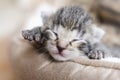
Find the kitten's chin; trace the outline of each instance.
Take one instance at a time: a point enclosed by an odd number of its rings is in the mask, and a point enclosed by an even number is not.
[[[71,60],[71,59],[79,57],[82,53],[83,54],[84,53],[80,52],[81,51],[74,48],[68,48],[64,50],[61,52],[58,51],[57,47],[48,43],[48,45],[46,47],[49,53],[55,60],[60,61],[64,61]]]
[[[65,50],[61,52],[60,52],[57,50],[50,50],[49,52],[50,54],[55,60],[60,61],[66,61],[74,58],[79,57],[79,53],[78,52]]]

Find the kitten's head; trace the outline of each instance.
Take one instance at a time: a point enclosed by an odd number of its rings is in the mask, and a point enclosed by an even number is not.
[[[81,8],[77,6],[72,6],[70,7],[66,7],[62,8],[59,10],[53,15],[48,20],[48,21],[45,26],[48,26],[48,29],[45,30],[45,34],[47,39],[46,42],[46,47],[49,52],[54,59],[61,61],[63,61],[71,59],[77,57],[81,55],[85,55],[85,53],[89,52],[89,42],[91,45],[92,41],[94,43],[96,41],[100,41],[101,37],[102,39],[103,34],[102,30],[94,26],[92,21],[89,15]]]
[[[87,52],[88,50],[87,41],[84,40],[79,38],[79,36],[77,30],[71,31],[67,29],[60,26],[59,25],[59,29],[55,30],[46,30],[46,32],[45,32],[47,36],[46,35],[47,40],[46,43],[46,47],[49,52],[54,59],[61,61],[69,60],[70,59],[84,55],[85,55],[85,54],[84,50],[85,51]]]

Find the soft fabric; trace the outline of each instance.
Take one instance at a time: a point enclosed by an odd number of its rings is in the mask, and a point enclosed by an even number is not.
[[[68,61],[62,62],[58,62],[53,59],[50,55],[45,53],[41,53],[36,49],[27,41],[26,41],[17,35],[17,37],[14,37],[14,38],[11,43],[10,56],[11,61],[17,80],[119,80],[120,78],[120,63],[116,63],[99,60],[93,60],[82,58],[80,58]]]

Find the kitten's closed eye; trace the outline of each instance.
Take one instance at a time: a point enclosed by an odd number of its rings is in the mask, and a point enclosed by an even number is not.
[[[87,42],[85,40],[75,39],[71,41],[71,45],[75,47],[83,46],[87,44]]]
[[[53,32],[50,30],[46,30],[45,34],[47,38],[48,39],[52,40],[56,40],[58,38],[57,35],[58,37],[57,33]]]
[[[78,39],[74,39],[70,42],[74,42],[80,40]]]

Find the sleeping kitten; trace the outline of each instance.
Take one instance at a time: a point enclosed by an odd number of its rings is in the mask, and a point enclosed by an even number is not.
[[[109,55],[108,53],[109,53],[105,47],[101,42],[101,40],[104,34],[104,31],[96,26],[93,22],[91,18],[88,14],[88,13],[84,11],[81,7],[77,6],[67,6],[69,7],[64,7],[60,9],[55,13],[51,15],[47,16],[43,16],[43,26],[39,27],[36,27],[31,30],[26,30],[22,31],[22,34],[25,39],[30,41],[34,41],[35,43],[39,43],[45,47],[46,49],[54,59],[60,61],[64,61],[77,57],[82,56],[86,56],[91,59],[100,59],[105,57]]]

